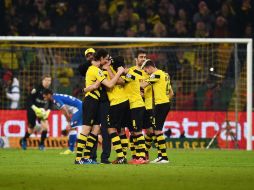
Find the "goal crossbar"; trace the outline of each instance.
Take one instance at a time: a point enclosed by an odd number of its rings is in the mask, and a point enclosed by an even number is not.
[[[247,131],[248,129],[247,136],[247,143],[246,150],[252,150],[252,107],[253,103],[252,96],[252,72],[253,50],[253,44],[252,39],[246,38],[139,38],[133,37],[129,38],[121,37],[49,37],[33,36],[35,37],[29,36],[0,36],[0,41],[17,42],[52,42],[56,41],[61,42],[158,42],[181,43],[228,43],[233,44],[238,43],[247,44],[247,102]]]

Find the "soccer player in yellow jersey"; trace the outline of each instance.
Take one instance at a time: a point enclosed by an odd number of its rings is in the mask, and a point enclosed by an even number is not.
[[[145,135],[146,153],[146,157],[148,160],[149,156],[148,151],[151,147],[153,139],[155,136],[153,130],[154,121],[153,110],[153,100],[152,96],[153,96],[152,90],[152,86],[148,85],[145,89],[141,89],[143,94],[142,94],[145,105],[144,120],[143,127]],[[149,78],[149,75],[143,70],[141,68],[142,65],[147,58],[146,55],[146,51],[143,49],[138,49],[135,56],[136,66],[132,67],[136,73],[140,75],[140,83]]]
[[[173,91],[169,82],[169,76],[163,71],[156,68],[154,63],[150,60],[148,59],[143,63],[142,68],[146,73],[150,75],[149,79],[145,82],[143,83],[143,87],[145,87],[149,85],[151,85],[153,89],[154,97],[155,109],[154,107],[155,126],[154,131],[155,133],[158,145],[158,152],[160,152],[162,156],[158,158],[153,161],[153,163],[169,163],[166,151],[166,144],[162,129],[163,129],[164,122],[170,109],[170,99],[171,99],[173,95]]]
[[[142,77],[142,71],[136,66],[129,68],[125,77],[125,84],[124,89],[126,94],[128,94],[129,101],[130,105],[131,119],[132,125],[130,126],[130,130],[131,134],[130,141],[132,154],[134,153],[134,147],[135,149],[135,158],[133,154],[132,156],[133,158],[130,162],[130,163],[135,164],[142,164],[147,163],[145,152],[146,150],[145,139],[142,133],[142,130],[144,126],[144,122],[145,104],[141,95],[140,85],[140,81],[143,80]],[[146,59],[145,54],[141,53],[138,54],[139,61],[142,60],[144,61]],[[137,63],[138,59],[136,59]]]
[[[109,115],[109,120],[110,124],[108,126],[108,132],[111,138],[113,147],[115,150],[117,155],[117,159],[112,163],[116,164],[123,164],[127,163],[127,161],[125,157],[127,152],[128,146],[128,140],[125,133],[124,128],[127,127],[128,117],[129,104],[128,97],[125,93],[122,85],[117,84],[113,88],[109,89],[107,89],[107,93],[110,104]],[[110,61],[108,64],[104,64],[103,66],[104,74],[109,80],[115,76],[116,72],[111,65]],[[123,84],[120,79],[119,83]]]
[[[117,72],[115,76],[110,80],[106,79],[106,78],[99,66],[109,61],[109,55],[107,51],[103,49],[99,49],[94,55],[94,61],[93,59],[92,64],[88,69],[86,75],[86,86],[96,85],[95,86],[94,90],[90,91],[85,94],[84,105],[85,109],[83,113],[84,117],[83,123],[84,125],[82,131],[78,137],[77,146],[77,153],[76,157],[75,164],[93,164],[93,160],[89,159],[91,152],[93,146],[96,140],[98,134],[100,130],[99,114],[98,107],[99,109],[100,92],[97,88],[96,81],[100,83],[109,88],[112,88],[116,83],[121,75],[124,71],[124,67],[119,67]],[[86,154],[83,154],[88,157],[81,160],[84,147]]]

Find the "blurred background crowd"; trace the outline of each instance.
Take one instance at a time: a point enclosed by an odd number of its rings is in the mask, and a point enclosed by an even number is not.
[[[0,3],[0,35],[43,36],[101,36],[136,37],[215,37],[219,38],[230,37],[244,37],[253,38],[254,8],[254,1],[250,0],[207,0],[203,1],[199,0],[129,0],[127,1],[119,0],[26,0],[2,0]]]
[[[254,0],[248,0],[130,0],[126,1],[120,0],[0,0],[0,36],[71,36],[90,37],[94,36],[109,37],[204,37],[225,38],[229,37],[242,38],[254,38]],[[246,107],[246,47],[239,45],[236,53],[232,44],[204,44],[190,44],[183,46],[172,44],[166,47],[148,47],[148,57],[154,60],[158,68],[168,72],[171,77],[176,96],[172,104],[172,110],[233,110],[235,106],[235,100],[239,93],[239,109],[243,111]],[[0,44],[0,109],[20,109],[24,108],[27,96],[32,88],[43,74],[49,71],[53,78],[53,88],[58,92],[79,96],[80,89],[83,84],[77,70],[79,64],[85,63],[84,47],[50,47],[46,45],[35,48],[27,46],[23,47],[6,44]],[[127,65],[133,65],[136,48],[130,47],[119,49],[108,49],[113,56],[117,54],[123,55]],[[235,71],[236,55],[237,53],[238,70]],[[95,43],[90,46],[95,48]],[[209,69],[213,67],[213,73]]]

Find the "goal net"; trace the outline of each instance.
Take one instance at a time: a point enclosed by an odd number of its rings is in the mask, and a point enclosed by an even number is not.
[[[209,139],[210,145],[216,143],[222,148],[238,148],[252,150],[252,118],[253,114],[252,109],[252,69],[251,65],[252,59],[252,41],[247,39],[243,40],[239,39],[171,39],[149,38],[75,38],[53,37],[0,37],[0,68],[1,82],[0,107],[1,111],[0,115],[2,119],[11,112],[10,101],[6,96],[7,88],[4,77],[7,70],[10,70],[19,81],[20,95],[19,103],[17,109],[25,109],[26,99],[32,88],[36,84],[41,80],[40,77],[44,74],[50,74],[53,78],[52,88],[55,92],[67,94],[82,98],[80,91],[84,84],[84,80],[80,75],[77,68],[81,64],[85,62],[84,52],[86,48],[105,48],[109,51],[111,56],[122,55],[127,66],[133,66],[135,63],[134,59],[135,51],[139,48],[145,49],[147,53],[147,57],[153,60],[158,68],[163,70],[170,75],[172,86],[176,96],[171,100],[171,110],[165,123],[164,130],[170,130],[171,134],[170,138],[183,138],[188,139],[205,138]],[[188,144],[189,148],[195,148],[194,144]]]

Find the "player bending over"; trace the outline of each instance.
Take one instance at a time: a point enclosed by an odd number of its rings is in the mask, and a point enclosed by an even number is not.
[[[61,110],[65,117],[68,123],[68,125],[66,129],[67,130],[69,134],[69,138],[68,142],[69,146],[69,149],[61,153],[62,154],[72,154],[74,151],[75,144],[77,139],[77,133],[76,128],[80,126],[82,126],[83,120],[82,113],[83,115],[82,106],[82,101],[72,96],[64,94],[60,94],[54,93],[49,89],[45,89],[43,92],[43,96],[45,101],[49,101],[53,102],[56,107]]]

